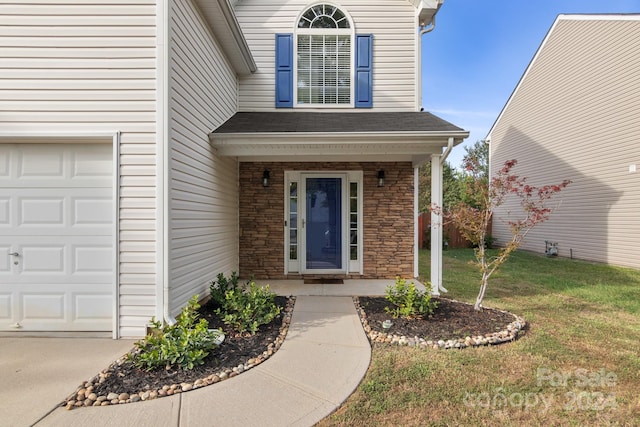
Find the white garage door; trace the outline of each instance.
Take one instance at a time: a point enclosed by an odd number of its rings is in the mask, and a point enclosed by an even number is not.
[[[115,258],[113,245],[112,162],[111,146],[107,144],[0,144],[0,330],[37,331],[108,331],[112,329],[113,281]]]

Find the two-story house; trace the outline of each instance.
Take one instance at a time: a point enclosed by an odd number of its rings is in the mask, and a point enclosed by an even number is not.
[[[434,203],[441,197],[441,160],[469,133],[420,109],[421,43],[433,26],[442,0],[400,0],[324,2],[238,0],[180,0],[127,2],[108,0],[59,4],[30,1],[0,5],[0,295],[0,331],[102,331],[116,337],[142,336],[149,318],[174,318],[193,294],[206,295],[209,281],[220,271],[260,279],[307,278],[388,278],[417,276],[417,167],[432,161]],[[436,293],[441,279],[439,227],[433,229],[432,280]]]

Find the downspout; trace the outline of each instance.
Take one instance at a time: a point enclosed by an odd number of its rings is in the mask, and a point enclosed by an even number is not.
[[[431,25],[427,26],[420,26],[420,31],[419,35],[420,37],[434,30],[436,25],[436,16],[434,15],[432,19]]]
[[[416,78],[417,82],[417,92],[416,96],[418,111],[423,111],[422,96],[422,36],[434,30],[436,26],[436,18],[435,13],[431,20],[431,24],[426,26],[418,22],[420,30],[417,37],[417,50],[416,54],[417,60],[417,74]],[[414,252],[416,255],[414,259],[414,275],[418,276],[419,268],[418,256],[419,250],[417,231],[418,213],[418,196],[417,192],[418,170],[414,170],[414,186],[415,190],[414,199],[414,221],[416,224],[414,228]],[[431,293],[438,296],[440,291],[448,292],[442,285],[441,275],[442,265],[442,257],[440,251],[439,256],[434,256],[433,239],[432,242],[432,253],[431,258],[432,265],[431,272],[433,277],[435,271],[440,279],[432,279],[432,285],[435,281],[437,285],[436,289],[432,288]],[[453,138],[449,138],[447,150],[443,154],[440,160],[440,166],[449,154],[453,145]],[[441,242],[438,246],[438,250],[442,251]],[[433,211],[432,213],[432,224],[433,222]],[[434,263],[440,264],[436,267]],[[442,175],[440,167],[440,175]]]
[[[448,143],[447,147],[441,156],[440,161],[441,165],[443,165],[448,156],[452,150],[454,141],[454,139],[453,137],[449,137],[448,139]]]
[[[422,111],[422,36],[434,30],[436,25],[436,16],[434,15],[429,26],[419,25],[420,30],[418,34],[417,53],[417,68],[418,68],[416,77],[417,81],[417,92],[416,97],[418,101],[418,111]]]

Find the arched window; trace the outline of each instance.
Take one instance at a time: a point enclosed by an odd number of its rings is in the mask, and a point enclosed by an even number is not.
[[[352,105],[353,36],[353,27],[347,15],[334,5],[323,3],[311,7],[303,13],[298,21],[296,31],[296,104],[301,105]]]
[[[344,13],[336,7],[331,5],[323,4],[321,5],[313,6],[303,14],[298,23],[298,28],[312,28],[316,29],[339,28],[351,28],[348,20]]]

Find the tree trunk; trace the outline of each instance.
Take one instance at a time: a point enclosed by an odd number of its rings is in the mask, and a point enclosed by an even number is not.
[[[479,293],[476,300],[474,307],[475,311],[481,311],[482,309],[482,303],[488,284],[488,276],[486,272],[484,272],[482,278],[482,282]]]

